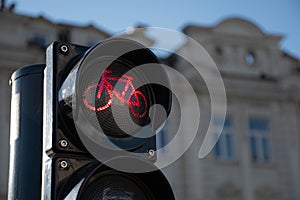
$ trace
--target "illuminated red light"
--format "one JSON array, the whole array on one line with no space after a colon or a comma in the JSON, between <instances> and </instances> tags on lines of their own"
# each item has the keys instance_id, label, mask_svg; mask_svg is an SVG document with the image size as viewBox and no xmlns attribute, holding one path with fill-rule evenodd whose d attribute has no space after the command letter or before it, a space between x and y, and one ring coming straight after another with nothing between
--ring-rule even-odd
<instances>
[{"instance_id":1,"label":"illuminated red light","mask_svg":"<svg viewBox=\"0 0 300 200\"><path fill-rule=\"evenodd\" d=\"M84 91L82 97L83 95L83 102L86 107L91 110L99 112L105 110L110 107L113 101L113 94L121 102L128 105L132 114L136 117L141 118L145 116L147 112L148 106L147 100L145 95L140 91L136 90L132 83L133 77L126 75L124 75L120 78L112 75L112 70L105 70L102 75L101 82L98 84L92 84L87 87ZM97 89L94 100L101 99L101 98L105 90L109 94L109 98L106 103L103 101L104 106L97 107L89 102L87 97L93 88ZM115 90L113 84L110 82L120 82L124 83L124 89L120 92ZM139 110L138 112L134 109L136 108Z\"/></svg>"}]
</instances>

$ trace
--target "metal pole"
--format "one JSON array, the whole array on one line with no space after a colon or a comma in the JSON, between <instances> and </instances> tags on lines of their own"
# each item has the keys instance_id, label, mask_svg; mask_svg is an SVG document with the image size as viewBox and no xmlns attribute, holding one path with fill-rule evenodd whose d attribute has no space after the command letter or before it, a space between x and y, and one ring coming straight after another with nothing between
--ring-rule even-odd
<instances>
[{"instance_id":1,"label":"metal pole","mask_svg":"<svg viewBox=\"0 0 300 200\"><path fill-rule=\"evenodd\" d=\"M41 180L42 136L42 124L43 108L42 104L43 100L43 77L44 65L33 65L31 66L25 67L18 70L12 75L11 80L12 91L11 104L11 114L10 137L10 160L9 175L8 196L8 200L30 200L36 200L40 199L41 193Z\"/></svg>"}]
</instances>

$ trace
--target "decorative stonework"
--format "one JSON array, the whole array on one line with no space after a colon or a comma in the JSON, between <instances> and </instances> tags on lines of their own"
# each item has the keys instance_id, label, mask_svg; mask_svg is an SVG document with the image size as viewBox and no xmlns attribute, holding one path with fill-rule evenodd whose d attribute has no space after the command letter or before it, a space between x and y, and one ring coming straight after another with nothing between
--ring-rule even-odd
<instances>
[{"instance_id":1,"label":"decorative stonework","mask_svg":"<svg viewBox=\"0 0 300 200\"><path fill-rule=\"evenodd\" d=\"M240 188L236 187L233 183L229 182L228 182L226 183L225 183L218 188L216 192L217 198L217 200L241 200L242 198L242 193Z\"/></svg>"},{"instance_id":2,"label":"decorative stonework","mask_svg":"<svg viewBox=\"0 0 300 200\"><path fill-rule=\"evenodd\" d=\"M257 200L279 200L280 198L280 192L274 188L269 186L262 186L264 187L260 187L255 190L255 195Z\"/></svg>"}]
</instances>

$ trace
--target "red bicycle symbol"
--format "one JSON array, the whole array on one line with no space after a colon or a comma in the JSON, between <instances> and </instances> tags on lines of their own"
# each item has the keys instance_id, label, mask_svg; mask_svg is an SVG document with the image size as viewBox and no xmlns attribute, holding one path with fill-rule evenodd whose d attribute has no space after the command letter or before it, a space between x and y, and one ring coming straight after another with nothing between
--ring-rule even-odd
<instances>
[{"instance_id":1,"label":"red bicycle symbol","mask_svg":"<svg viewBox=\"0 0 300 200\"><path fill-rule=\"evenodd\" d=\"M121 102L129 105L130 110L132 114L136 117L140 118L144 117L147 111L148 107L147 101L145 95L140 91L136 90L132 83L133 77L124 75L120 78L119 77L109 76L113 72L110 70L105 70L102 75L101 82L98 84L93 84L88 86L83 93L83 102L85 106L89 109L93 111L101 111L105 110L110 107L113 101L113 94ZM109 81L116 82L120 82L124 83L124 87L121 92L115 91L113 84ZM104 100L101 106L97 107L91 103L97 99L101 101L100 99ZM109 95L108 100L105 96L105 93ZM95 94L95 90L93 90L96 86L96 96Z\"/></svg>"}]
</instances>

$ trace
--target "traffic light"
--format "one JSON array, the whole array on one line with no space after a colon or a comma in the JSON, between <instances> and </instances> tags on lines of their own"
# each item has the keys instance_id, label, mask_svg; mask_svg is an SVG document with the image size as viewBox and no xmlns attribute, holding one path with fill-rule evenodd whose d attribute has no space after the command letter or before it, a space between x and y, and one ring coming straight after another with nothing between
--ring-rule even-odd
<instances>
[{"instance_id":1,"label":"traffic light","mask_svg":"<svg viewBox=\"0 0 300 200\"><path fill-rule=\"evenodd\" d=\"M80 199L84 200L101 199L105 200L126 199L150 200L163 199L170 200L174 199L172 190L167 180L159 169L155 168L156 152L156 134L163 125L166 117L170 112L171 102L171 93L168 88L168 78L162 67L158 67L159 63L158 59L149 49L138 43L127 39L116 38L106 40L90 48L82 46L66 43L55 42L48 47L46 55L46 65L44 73L43 106L43 131L42 180L41 199ZM158 80L162 84L152 81L153 77ZM160 111L162 106L164 112Z\"/></svg>"}]
</instances>

